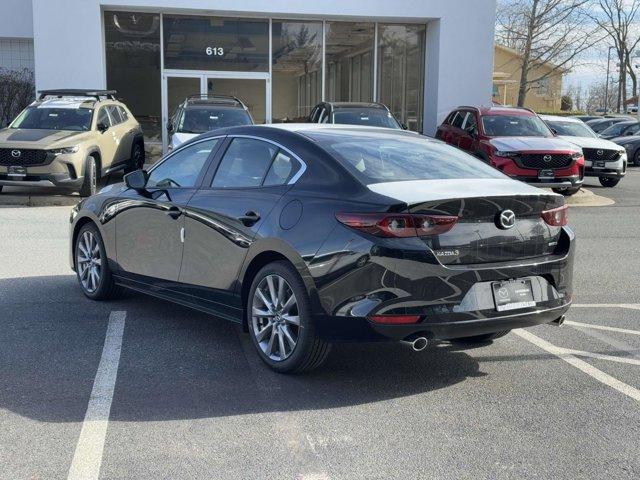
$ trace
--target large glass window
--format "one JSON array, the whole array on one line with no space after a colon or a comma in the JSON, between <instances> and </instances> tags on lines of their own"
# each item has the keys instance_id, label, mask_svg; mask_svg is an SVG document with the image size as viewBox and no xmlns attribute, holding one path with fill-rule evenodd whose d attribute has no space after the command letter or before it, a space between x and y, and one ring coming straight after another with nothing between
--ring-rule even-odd
<instances>
[{"instance_id":1,"label":"large glass window","mask_svg":"<svg viewBox=\"0 0 640 480\"><path fill-rule=\"evenodd\" d=\"M106 58L107 88L116 90L118 98L122 99L141 124L146 141L159 141L160 136L161 96L160 51L160 14L129 12L112 12L104 11L104 19Z\"/></svg>"},{"instance_id":2,"label":"large glass window","mask_svg":"<svg viewBox=\"0 0 640 480\"><path fill-rule=\"evenodd\" d=\"M378 24L378 100L388 106L397 119L408 126L411 130L422 131L424 76L425 43L426 25L392 25Z\"/></svg>"},{"instance_id":3,"label":"large glass window","mask_svg":"<svg viewBox=\"0 0 640 480\"><path fill-rule=\"evenodd\" d=\"M273 122L304 121L315 105L321 101L322 81L321 77L322 61L322 22L280 21L274 20L272 24L272 97L273 101L272 110Z\"/></svg>"},{"instance_id":4,"label":"large glass window","mask_svg":"<svg viewBox=\"0 0 640 480\"><path fill-rule=\"evenodd\" d=\"M326 22L326 31L325 49L326 59L326 98L330 101L373 101L373 69L372 54L374 46L374 23L354 22Z\"/></svg>"},{"instance_id":5,"label":"large glass window","mask_svg":"<svg viewBox=\"0 0 640 480\"><path fill-rule=\"evenodd\" d=\"M178 69L220 71L268 71L269 20L263 19L245 19L176 15L163 15L164 67L168 69Z\"/></svg>"}]
</instances>

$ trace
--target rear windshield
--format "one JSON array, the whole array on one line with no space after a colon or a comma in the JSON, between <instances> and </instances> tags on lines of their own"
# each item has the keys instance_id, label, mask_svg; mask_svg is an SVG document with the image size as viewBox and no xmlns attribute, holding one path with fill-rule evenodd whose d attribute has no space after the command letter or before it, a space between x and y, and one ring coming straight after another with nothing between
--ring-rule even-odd
<instances>
[{"instance_id":1,"label":"rear windshield","mask_svg":"<svg viewBox=\"0 0 640 480\"><path fill-rule=\"evenodd\" d=\"M491 178L502 179L507 177L482 161L453 147L418 136L408 135L389 135L367 132L334 133L310 131L304 133L315 141L326 150L364 184L414 180Z\"/></svg>"},{"instance_id":2,"label":"rear windshield","mask_svg":"<svg viewBox=\"0 0 640 480\"><path fill-rule=\"evenodd\" d=\"M338 124L360 125L380 127L400 129L401 127L392 114L384 110L378 109L373 110L359 109L339 109L334 112L333 117L333 123Z\"/></svg>"},{"instance_id":3,"label":"rear windshield","mask_svg":"<svg viewBox=\"0 0 640 480\"><path fill-rule=\"evenodd\" d=\"M523 136L546 137L551 137L552 133L546 125L538 116L532 115L487 115L482 117L482 123L485 134L489 136Z\"/></svg>"},{"instance_id":4,"label":"rear windshield","mask_svg":"<svg viewBox=\"0 0 640 480\"><path fill-rule=\"evenodd\" d=\"M44 108L35 106L26 108L15 120L9 128L54 130L87 131L91 130L91 125L93 110L84 108Z\"/></svg>"},{"instance_id":5,"label":"rear windshield","mask_svg":"<svg viewBox=\"0 0 640 480\"><path fill-rule=\"evenodd\" d=\"M216 108L206 108L199 107L195 108L186 108L178 125L177 132L184 133L194 133L198 134L225 127L244 125L250 125L253 123L249 114L244 109Z\"/></svg>"},{"instance_id":6,"label":"rear windshield","mask_svg":"<svg viewBox=\"0 0 640 480\"><path fill-rule=\"evenodd\" d=\"M598 136L587 125L582 122L576 122L553 120L546 123L559 135L563 136L586 137L594 138Z\"/></svg>"}]
</instances>

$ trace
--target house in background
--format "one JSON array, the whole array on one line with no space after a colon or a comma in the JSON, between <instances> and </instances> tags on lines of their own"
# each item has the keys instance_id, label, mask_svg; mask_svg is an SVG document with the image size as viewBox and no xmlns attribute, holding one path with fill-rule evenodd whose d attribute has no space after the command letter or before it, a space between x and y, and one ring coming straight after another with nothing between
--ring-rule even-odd
<instances>
[{"instance_id":1,"label":"house in background","mask_svg":"<svg viewBox=\"0 0 640 480\"><path fill-rule=\"evenodd\" d=\"M493 91L492 98L493 102L505 105L516 105L521 75L522 55L511 48L496 44L494 50ZM561 107L562 77L563 72L551 75L538 82L529 86L525 102L525 106L535 111L547 112L560 111ZM554 66L545 62L534 67L529 74L529 78L536 78L553 71Z\"/></svg>"}]
</instances>

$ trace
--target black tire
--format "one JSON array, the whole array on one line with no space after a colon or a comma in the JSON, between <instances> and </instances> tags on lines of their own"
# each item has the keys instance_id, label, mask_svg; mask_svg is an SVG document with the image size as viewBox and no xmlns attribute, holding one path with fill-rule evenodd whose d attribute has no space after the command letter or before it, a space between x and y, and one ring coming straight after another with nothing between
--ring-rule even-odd
<instances>
[{"instance_id":1,"label":"black tire","mask_svg":"<svg viewBox=\"0 0 640 480\"><path fill-rule=\"evenodd\" d=\"M0 195L2 193L3 187L4 186L0 185Z\"/></svg>"},{"instance_id":2,"label":"black tire","mask_svg":"<svg viewBox=\"0 0 640 480\"><path fill-rule=\"evenodd\" d=\"M122 292L122 288L116 285L109 267L103 240L98 229L94 223L87 223L81 227L76 238L74 246L74 264L78 280L83 293L89 298L93 300L105 300L118 297ZM84 286L81 276L81 270L79 264L80 243L83 241L84 234L88 232L97 240L101 262L99 277L96 290L90 290Z\"/></svg>"},{"instance_id":3,"label":"black tire","mask_svg":"<svg viewBox=\"0 0 640 480\"><path fill-rule=\"evenodd\" d=\"M554 192L562 195L566 197L574 195L579 192L580 188L581 187L573 187L575 188L557 189L552 189Z\"/></svg>"},{"instance_id":4,"label":"black tire","mask_svg":"<svg viewBox=\"0 0 640 480\"><path fill-rule=\"evenodd\" d=\"M511 330L506 330L488 334L452 339L451 342L467 344L480 344L489 342L507 335Z\"/></svg>"},{"instance_id":5,"label":"black tire","mask_svg":"<svg viewBox=\"0 0 640 480\"><path fill-rule=\"evenodd\" d=\"M136 170L143 168L145 160L145 156L144 145L142 141L136 141L132 146L131 156L128 164L125 170L125 173L129 173Z\"/></svg>"},{"instance_id":6,"label":"black tire","mask_svg":"<svg viewBox=\"0 0 640 480\"><path fill-rule=\"evenodd\" d=\"M620 178L604 177L599 177L600 184L604 187L608 187L609 188L614 187L620 182Z\"/></svg>"},{"instance_id":7,"label":"black tire","mask_svg":"<svg viewBox=\"0 0 640 480\"><path fill-rule=\"evenodd\" d=\"M268 264L257 273L252 282L245 310L245 316L250 337L261 359L270 367L278 373L287 373L309 371L318 367L326 360L331 348L331 344L324 341L318 336L316 321L311 314L310 300L305 286L300 276L292 265L284 261L279 261ZM265 353L256 337L257 333L252 316L253 306L253 301L256 290L262 281L272 275L280 276L284 279L295 296L297 304L297 311L300 324L298 329L297 341L288 357L281 360L274 360Z\"/></svg>"},{"instance_id":8,"label":"black tire","mask_svg":"<svg viewBox=\"0 0 640 480\"><path fill-rule=\"evenodd\" d=\"M640 149L638 149L635 153L633 158L633 162L635 166L640 166Z\"/></svg>"},{"instance_id":9,"label":"black tire","mask_svg":"<svg viewBox=\"0 0 640 480\"><path fill-rule=\"evenodd\" d=\"M88 197L93 195L97 192L98 180L97 163L95 157L89 155L85 161L85 165L83 181L82 185L79 191L80 196L84 197Z\"/></svg>"}]
</instances>

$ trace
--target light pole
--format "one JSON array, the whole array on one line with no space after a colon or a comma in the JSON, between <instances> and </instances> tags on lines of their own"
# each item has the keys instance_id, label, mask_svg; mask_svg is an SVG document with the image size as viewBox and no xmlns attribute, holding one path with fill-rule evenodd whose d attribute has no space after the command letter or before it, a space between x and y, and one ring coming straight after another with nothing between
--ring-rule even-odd
<instances>
[{"instance_id":1,"label":"light pole","mask_svg":"<svg viewBox=\"0 0 640 480\"><path fill-rule=\"evenodd\" d=\"M609 94L609 90L610 68L610 58L611 50L617 47L613 46L609 46L608 49L608 57L607 68L605 92L605 97L604 114L607 114L608 110Z\"/></svg>"}]
</instances>

